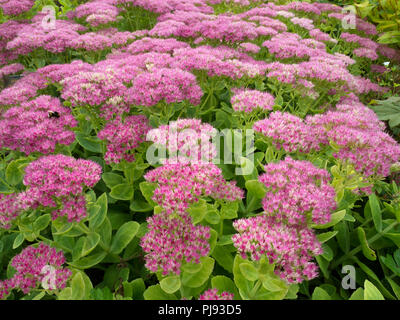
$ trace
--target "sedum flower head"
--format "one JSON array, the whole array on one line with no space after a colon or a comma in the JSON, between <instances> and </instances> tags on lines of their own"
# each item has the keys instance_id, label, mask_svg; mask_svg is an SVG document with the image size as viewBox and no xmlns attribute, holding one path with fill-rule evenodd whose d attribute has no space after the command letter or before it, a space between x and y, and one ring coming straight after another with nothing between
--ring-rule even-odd
<instances>
[{"instance_id":1,"label":"sedum flower head","mask_svg":"<svg viewBox=\"0 0 400 320\"><path fill-rule=\"evenodd\" d=\"M186 159L182 158L178 161L170 160L166 160L163 166L159 167L148 172L144 177L148 182L157 183L158 185L154 192L153 200L163 208L168 214L177 213L184 213L190 204L197 202L202 197L209 197L229 201L240 200L243 196L243 191L235 185L235 182L228 182L223 178L221 170L215 164L206 162L199 162L193 163Z\"/></svg>"},{"instance_id":2,"label":"sedum flower head","mask_svg":"<svg viewBox=\"0 0 400 320\"><path fill-rule=\"evenodd\" d=\"M23 210L21 202L18 194L8 194L10 195L2 194L0 192L0 228L4 228L7 229L10 227L10 223L16 218L17 218L22 211Z\"/></svg>"},{"instance_id":3,"label":"sedum flower head","mask_svg":"<svg viewBox=\"0 0 400 320\"><path fill-rule=\"evenodd\" d=\"M135 115L126 117L123 122L119 117L113 121L109 121L102 130L98 133L98 137L103 140L107 141L107 150L104 157L106 163L118 163L123 159L130 162L134 161L135 158L133 152L145 139L147 133L150 129L146 116L142 115Z\"/></svg>"},{"instance_id":4,"label":"sedum flower head","mask_svg":"<svg viewBox=\"0 0 400 320\"><path fill-rule=\"evenodd\" d=\"M25 176L23 182L27 186L27 190L20 195L23 205L33 208L40 206L48 207L56 209L52 213L54 219L60 216L67 216L68 221L79 221L86 216L86 203L84 195L85 189L93 187L101 179L101 166L91 160L77 159L60 154L41 157L28 165L25 169Z\"/></svg>"},{"instance_id":5,"label":"sedum flower head","mask_svg":"<svg viewBox=\"0 0 400 320\"><path fill-rule=\"evenodd\" d=\"M236 90L235 94L231 98L232 107L234 110L239 112L242 111L249 113L255 110L262 110L266 111L271 110L274 104L274 97L267 92L263 92L256 90L247 89L243 90Z\"/></svg>"},{"instance_id":6,"label":"sedum flower head","mask_svg":"<svg viewBox=\"0 0 400 320\"><path fill-rule=\"evenodd\" d=\"M71 113L70 109L62 106L59 99L45 95L37 97L33 100L22 103L20 107L14 107L9 109L0 116L0 148L9 148L13 150L18 150L26 154L37 152L48 154L54 152L57 144L70 145L75 139L75 135L70 129L77 126L77 122Z\"/></svg>"},{"instance_id":7,"label":"sedum flower head","mask_svg":"<svg viewBox=\"0 0 400 320\"><path fill-rule=\"evenodd\" d=\"M221 292L221 294L218 294L218 290L215 288L207 290L200 295L198 300L233 300L234 296L233 294L225 291Z\"/></svg>"},{"instance_id":8,"label":"sedum flower head","mask_svg":"<svg viewBox=\"0 0 400 320\"><path fill-rule=\"evenodd\" d=\"M188 262L199 263L201 257L208 255L210 248L208 241L210 234L210 228L200 225L196 226L192 224L191 217L187 214L182 214L177 217L173 217L165 212L153 215L147 219L148 225L148 231L141 241L141 246L145 253L146 267L153 272L162 271L163 275L172 274L180 274L180 268L183 262Z\"/></svg>"},{"instance_id":9,"label":"sedum flower head","mask_svg":"<svg viewBox=\"0 0 400 320\"><path fill-rule=\"evenodd\" d=\"M237 220L232 224L239 233L232 236L233 243L243 258L249 257L253 260L258 260L263 256L267 257L270 264L275 264L275 271L281 278L286 280L290 283L299 283L305 280L310 280L314 278L318 275L318 268L316 264L311 261L316 255L322 254L322 248L313 231L307 227L291 226L279 221L275 217L271 217L264 215L260 216Z\"/></svg>"},{"instance_id":10,"label":"sedum flower head","mask_svg":"<svg viewBox=\"0 0 400 320\"><path fill-rule=\"evenodd\" d=\"M262 202L265 213L269 216L273 216L278 221L282 221L290 225L306 225L311 222L317 224L324 224L330 221L331 212L336 209L335 194L334 188L329 185L330 175L328 171L315 167L311 162L296 160L286 157L285 160L278 163L271 163L265 166L265 173L259 177L259 181L266 185L267 192Z\"/></svg>"},{"instance_id":11,"label":"sedum flower head","mask_svg":"<svg viewBox=\"0 0 400 320\"><path fill-rule=\"evenodd\" d=\"M256 122L253 127L256 132L260 132L265 136L271 139L275 147L279 149L282 148L287 152L294 152L299 151L304 153L308 153L313 150L320 150L319 139L316 139L319 135L317 128L314 130L305 124L301 118L286 112L284 113L277 111L271 113L268 118Z\"/></svg>"},{"instance_id":12,"label":"sedum flower head","mask_svg":"<svg viewBox=\"0 0 400 320\"><path fill-rule=\"evenodd\" d=\"M27 247L19 254L12 259L11 265L16 271L12 278L4 281L2 284L0 281L0 299L6 297L12 289L20 289L25 294L29 293L32 289L36 289L40 286L45 286L44 289L55 290L64 288L72 273L68 268L64 268L63 265L66 261L62 251L57 252L57 250L41 242L37 247L31 246Z\"/></svg>"}]
</instances>

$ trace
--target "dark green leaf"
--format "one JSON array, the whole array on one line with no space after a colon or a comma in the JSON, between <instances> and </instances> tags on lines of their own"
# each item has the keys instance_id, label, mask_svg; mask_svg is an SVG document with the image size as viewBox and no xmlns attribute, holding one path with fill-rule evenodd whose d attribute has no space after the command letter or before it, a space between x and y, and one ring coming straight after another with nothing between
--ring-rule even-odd
<instances>
[{"instance_id":1,"label":"dark green leaf","mask_svg":"<svg viewBox=\"0 0 400 320\"><path fill-rule=\"evenodd\" d=\"M358 227L357 230L358 239L359 239L362 249L362 251L365 257L370 260L372 261L376 260L376 255L374 251L369 246L367 241L365 232L362 227Z\"/></svg>"},{"instance_id":2,"label":"dark green leaf","mask_svg":"<svg viewBox=\"0 0 400 320\"><path fill-rule=\"evenodd\" d=\"M380 232L382 231L382 216L380 207L379 202L375 194L371 194L369 197L369 202L371 210L371 212L374 224L377 231Z\"/></svg>"},{"instance_id":3,"label":"dark green leaf","mask_svg":"<svg viewBox=\"0 0 400 320\"><path fill-rule=\"evenodd\" d=\"M225 249L221 246L216 246L212 252L212 256L217 262L220 265L226 270L231 273L232 273L233 263L234 259L232 255Z\"/></svg>"}]
</instances>

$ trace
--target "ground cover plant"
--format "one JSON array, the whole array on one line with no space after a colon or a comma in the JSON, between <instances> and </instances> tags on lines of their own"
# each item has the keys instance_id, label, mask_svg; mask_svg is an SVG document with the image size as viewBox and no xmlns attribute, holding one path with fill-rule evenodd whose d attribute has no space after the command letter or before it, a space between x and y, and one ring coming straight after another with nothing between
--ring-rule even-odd
<instances>
[{"instance_id":1,"label":"ground cover plant","mask_svg":"<svg viewBox=\"0 0 400 320\"><path fill-rule=\"evenodd\" d=\"M400 54L397 47L377 42L380 35L375 25L347 11L339 3L238 0L22 0L0 0L0 299L170 300L277 300L286 299L341 300L400 299L400 213L399 76Z\"/></svg>"}]
</instances>

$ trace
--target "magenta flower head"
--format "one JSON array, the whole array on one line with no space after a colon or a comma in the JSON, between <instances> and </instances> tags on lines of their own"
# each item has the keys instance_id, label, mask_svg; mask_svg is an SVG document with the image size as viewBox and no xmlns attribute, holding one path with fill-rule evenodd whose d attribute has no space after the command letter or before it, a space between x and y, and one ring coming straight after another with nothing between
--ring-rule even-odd
<instances>
[{"instance_id":1,"label":"magenta flower head","mask_svg":"<svg viewBox=\"0 0 400 320\"><path fill-rule=\"evenodd\" d=\"M242 111L249 113L255 110L262 110L267 111L272 110L274 103L274 97L270 94L266 92L262 92L257 90L245 89L247 90L236 90L233 95L231 99L232 107L234 110L239 112Z\"/></svg>"},{"instance_id":2,"label":"magenta flower head","mask_svg":"<svg viewBox=\"0 0 400 320\"><path fill-rule=\"evenodd\" d=\"M353 95L346 99L342 99L341 103L337 104L335 111L329 111L323 114L309 117L306 121L310 127L318 128L321 133L319 138L323 139L325 144L332 142L340 149L333 154L337 158L349 162L354 165L355 170L367 177L376 177L381 178L390 175L390 166L399 160L400 156L400 147L396 141L388 134L384 130L385 126L383 122L379 120L375 113L370 109L364 105Z\"/></svg>"},{"instance_id":3,"label":"magenta flower head","mask_svg":"<svg viewBox=\"0 0 400 320\"><path fill-rule=\"evenodd\" d=\"M127 100L130 104L148 106L152 106L161 101L168 103L187 101L194 105L199 104L203 93L199 85L197 84L196 77L192 74L186 71L180 69L158 68L153 70L151 67L147 67L151 71L140 73L133 81L133 85L127 92L126 96Z\"/></svg>"},{"instance_id":4,"label":"magenta flower head","mask_svg":"<svg viewBox=\"0 0 400 320\"><path fill-rule=\"evenodd\" d=\"M86 216L86 204L84 194L86 188L92 188L101 179L101 166L91 160L78 159L60 154L41 157L28 165L25 169L24 183L28 188L21 197L23 204L32 208L36 208L40 206L48 207L56 209L52 213L54 219L60 216L67 216L68 221L79 221Z\"/></svg>"},{"instance_id":5,"label":"magenta flower head","mask_svg":"<svg viewBox=\"0 0 400 320\"><path fill-rule=\"evenodd\" d=\"M0 6L3 11L4 15L11 15L15 16L30 10L36 2L33 0L0 0Z\"/></svg>"},{"instance_id":6,"label":"magenta flower head","mask_svg":"<svg viewBox=\"0 0 400 320\"><path fill-rule=\"evenodd\" d=\"M76 127L77 122L71 113L70 109L62 106L59 99L44 95L24 103L19 107L13 107L4 112L0 117L0 148L8 148L14 150L18 150L28 155L33 152L39 152L44 154L48 154L54 152L57 144L70 145L75 139L75 133L69 129Z\"/></svg>"},{"instance_id":7,"label":"magenta flower head","mask_svg":"<svg viewBox=\"0 0 400 320\"><path fill-rule=\"evenodd\" d=\"M23 71L25 67L22 64L18 63L14 63L0 68L0 77L2 77L8 75L17 73Z\"/></svg>"},{"instance_id":8,"label":"magenta flower head","mask_svg":"<svg viewBox=\"0 0 400 320\"><path fill-rule=\"evenodd\" d=\"M169 152L169 160L174 156L177 158L182 157L189 159L191 162L204 161L212 162L210 161L217 156L217 152L216 148L211 139L217 134L217 130L207 123L202 123L201 119L179 119L179 120L171 122L167 125L161 125L158 129L153 129L148 132L147 139L154 142L158 146L165 147Z\"/></svg>"},{"instance_id":9,"label":"magenta flower head","mask_svg":"<svg viewBox=\"0 0 400 320\"><path fill-rule=\"evenodd\" d=\"M279 149L282 148L287 152L293 152L300 151L298 152L308 153L313 150L320 150L320 142L318 137L322 136L317 130L324 132L319 128L307 126L302 119L289 113L284 113L277 111L270 114L268 118L256 122L252 128L257 132L259 132L270 139L275 147Z\"/></svg>"},{"instance_id":10,"label":"magenta flower head","mask_svg":"<svg viewBox=\"0 0 400 320\"><path fill-rule=\"evenodd\" d=\"M27 247L19 254L12 259L11 265L16 271L12 278L0 284L0 299L6 297L12 289L20 289L25 295L33 289L41 287L47 290L57 290L65 288L66 284L72 273L68 268L64 268L63 265L66 261L62 251L57 252L55 248L41 242L37 247L31 246Z\"/></svg>"},{"instance_id":11,"label":"magenta flower head","mask_svg":"<svg viewBox=\"0 0 400 320\"><path fill-rule=\"evenodd\" d=\"M12 289L10 281L9 279L5 279L7 280L0 281L0 300L7 298L7 297L11 292L13 288Z\"/></svg>"},{"instance_id":12,"label":"magenta flower head","mask_svg":"<svg viewBox=\"0 0 400 320\"><path fill-rule=\"evenodd\" d=\"M108 102L110 98L118 96L122 97L127 89L119 79L118 81L116 73L110 69L109 70L94 72L80 72L70 77L64 78L60 83L64 86L62 94L62 98L71 102L72 106L84 106L82 105L98 106Z\"/></svg>"},{"instance_id":13,"label":"magenta flower head","mask_svg":"<svg viewBox=\"0 0 400 320\"><path fill-rule=\"evenodd\" d=\"M243 191L232 181L228 182L223 178L221 170L214 163L203 162L191 163L190 160L181 158L177 161L166 160L163 166L159 167L148 172L144 177L148 182L157 183L158 185L154 192L153 200L170 214L175 213L184 213L190 204L197 202L202 197L210 197L214 199L219 199L227 201L235 201L243 198Z\"/></svg>"},{"instance_id":14,"label":"magenta flower head","mask_svg":"<svg viewBox=\"0 0 400 320\"><path fill-rule=\"evenodd\" d=\"M199 263L201 257L208 255L210 248L208 241L210 237L210 228L205 226L200 225L196 226L192 224L191 217L187 214L182 214L178 217L173 217L165 212L154 215L147 219L148 225L148 231L141 241L141 247L145 253L146 267L152 272L162 271L163 275L171 274L175 274L179 275L181 271L180 268L183 262L189 262Z\"/></svg>"},{"instance_id":15,"label":"magenta flower head","mask_svg":"<svg viewBox=\"0 0 400 320\"><path fill-rule=\"evenodd\" d=\"M290 283L298 283L315 278L318 274L318 268L315 263L311 262L314 256L322 254L322 248L314 233L311 229L288 225L279 221L274 217L269 217L265 215L255 217L237 220L232 224L239 233L232 236L233 244L244 259L249 257L253 260L258 260L263 256L267 257L270 264L275 264L275 273Z\"/></svg>"},{"instance_id":16,"label":"magenta flower head","mask_svg":"<svg viewBox=\"0 0 400 320\"><path fill-rule=\"evenodd\" d=\"M22 211L22 207L20 199L18 194L8 194L10 195L2 194L0 192L0 228L8 229L10 226L11 221L13 221Z\"/></svg>"},{"instance_id":17,"label":"magenta flower head","mask_svg":"<svg viewBox=\"0 0 400 320\"><path fill-rule=\"evenodd\" d=\"M330 175L328 171L315 167L311 162L294 160L287 156L285 160L278 163L271 163L265 166L265 173L259 177L259 181L263 183L267 188L267 192L262 202L266 214L291 225L306 225L311 222L317 224L324 224L329 222L331 217L331 212L336 209L335 192L334 188L329 185Z\"/></svg>"},{"instance_id":18,"label":"magenta flower head","mask_svg":"<svg viewBox=\"0 0 400 320\"><path fill-rule=\"evenodd\" d=\"M107 141L107 150L104 158L107 164L118 163L123 159L131 163L135 159L133 151L145 140L147 132L152 128L149 126L148 119L143 115L127 116L123 122L119 117L113 121L109 121L105 126L98 134L99 139Z\"/></svg>"},{"instance_id":19,"label":"magenta flower head","mask_svg":"<svg viewBox=\"0 0 400 320\"><path fill-rule=\"evenodd\" d=\"M97 26L104 25L116 21L119 13L119 9L115 6L111 4L105 3L102 1L93 1L80 5L76 8L74 12L70 13L70 17L74 16L79 19L87 18L84 20L89 24L94 27L99 27Z\"/></svg>"},{"instance_id":20,"label":"magenta flower head","mask_svg":"<svg viewBox=\"0 0 400 320\"><path fill-rule=\"evenodd\" d=\"M218 290L215 288L211 289L210 289L204 292L199 296L198 300L233 300L234 296L233 294L225 291L220 294L218 294Z\"/></svg>"}]
</instances>

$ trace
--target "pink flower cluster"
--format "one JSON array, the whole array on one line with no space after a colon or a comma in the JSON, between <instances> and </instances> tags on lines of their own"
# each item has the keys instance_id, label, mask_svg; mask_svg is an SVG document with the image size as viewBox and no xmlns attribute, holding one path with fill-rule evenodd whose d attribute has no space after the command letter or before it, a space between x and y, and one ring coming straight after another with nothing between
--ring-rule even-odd
<instances>
[{"instance_id":1,"label":"pink flower cluster","mask_svg":"<svg viewBox=\"0 0 400 320\"><path fill-rule=\"evenodd\" d=\"M343 100L336 106L336 110L332 110L325 113L307 117L305 121L288 113L275 112L270 114L269 118L254 123L254 130L261 133L271 139L276 148L282 148L289 153L298 151L307 153L313 150L319 150L320 146L327 145L332 141L339 149L334 151L334 156L345 161L352 163L357 171L368 177L369 176L385 177L389 175L391 164L399 160L400 154L400 147L394 139L384 132L384 124L379 120L374 112L359 102L358 98L353 95Z\"/></svg>"},{"instance_id":2,"label":"pink flower cluster","mask_svg":"<svg viewBox=\"0 0 400 320\"><path fill-rule=\"evenodd\" d=\"M11 222L17 218L22 211L22 206L18 195L16 194L8 194L10 195L2 194L0 192L0 230L1 228L8 229L10 226Z\"/></svg>"},{"instance_id":3,"label":"pink flower cluster","mask_svg":"<svg viewBox=\"0 0 400 320\"><path fill-rule=\"evenodd\" d=\"M179 41L174 38L169 38L165 39L161 38L160 39L156 38L145 37L135 41L127 47L121 49L121 51L130 53L131 54L136 54L148 52L169 53L173 53L175 49L187 48L191 47L185 42Z\"/></svg>"},{"instance_id":4,"label":"pink flower cluster","mask_svg":"<svg viewBox=\"0 0 400 320\"><path fill-rule=\"evenodd\" d=\"M283 59L294 57L303 58L307 56L311 56L315 50L310 49L307 45L301 44L300 39L301 39L300 35L294 33L284 32L272 37L271 39L264 42L261 46L267 47L269 52L274 55L278 58Z\"/></svg>"},{"instance_id":5,"label":"pink flower cluster","mask_svg":"<svg viewBox=\"0 0 400 320\"><path fill-rule=\"evenodd\" d=\"M318 41L322 41L337 42L337 40L330 37L330 35L326 33L321 31L320 29L316 28L309 31L309 36Z\"/></svg>"},{"instance_id":6,"label":"pink flower cluster","mask_svg":"<svg viewBox=\"0 0 400 320\"><path fill-rule=\"evenodd\" d=\"M215 128L206 123L202 123L200 119L179 119L179 120L171 122L167 125L162 125L155 129L150 130L147 137L149 141L153 142L158 146L164 146L169 152L169 159L175 158L177 160L182 157L187 159L192 162L203 161L211 162L212 159L216 157L217 153L216 147L211 141L213 137L217 133Z\"/></svg>"},{"instance_id":7,"label":"pink flower cluster","mask_svg":"<svg viewBox=\"0 0 400 320\"><path fill-rule=\"evenodd\" d=\"M353 50L353 54L359 57L364 57L374 61L375 59L376 61L379 57L375 50L368 48L361 47Z\"/></svg>"},{"instance_id":8,"label":"pink flower cluster","mask_svg":"<svg viewBox=\"0 0 400 320\"><path fill-rule=\"evenodd\" d=\"M24 70L25 68L23 65L18 63L14 63L0 68L0 78L5 76L8 75L12 74L17 73Z\"/></svg>"},{"instance_id":9,"label":"pink flower cluster","mask_svg":"<svg viewBox=\"0 0 400 320\"><path fill-rule=\"evenodd\" d=\"M237 220L233 223L234 227L239 233L232 236L233 243L243 258L247 258L248 254L252 260L259 260L261 256L266 256L271 264L275 264L275 273L290 283L299 283L305 280L310 280L314 278L318 275L318 268L316 264L310 261L317 255L323 254L322 248L320 243L311 229L291 226L279 221L274 217L260 215L260 216L244 219Z\"/></svg>"},{"instance_id":10,"label":"pink flower cluster","mask_svg":"<svg viewBox=\"0 0 400 320\"><path fill-rule=\"evenodd\" d=\"M96 1L91 1L87 3L83 4L79 6L72 12L67 15L70 19L74 17L79 19L83 19L92 26L94 27L116 21L118 15L120 10L115 6L110 3L110 4L100 0Z\"/></svg>"},{"instance_id":11,"label":"pink flower cluster","mask_svg":"<svg viewBox=\"0 0 400 320\"><path fill-rule=\"evenodd\" d=\"M331 83L335 83L336 86L341 86L346 91L351 90L360 93L367 93L371 91L380 92L384 92L385 89L374 83L369 79L363 78L359 76L355 76L348 71L347 66L355 62L354 60L345 55L335 53L335 55L331 55L320 49L313 49L309 47L302 53L308 52L313 54L308 61L297 63L299 64L286 64L278 62L273 62L267 65L267 76L276 78L280 81L286 83L296 84L297 80L301 78L308 79L314 79L325 80ZM300 49L293 47L294 52Z\"/></svg>"},{"instance_id":12,"label":"pink flower cluster","mask_svg":"<svg viewBox=\"0 0 400 320\"><path fill-rule=\"evenodd\" d=\"M222 46L215 48L208 46L202 46L195 48L188 48L178 49L174 51L172 66L178 67L184 70L191 72L195 70L205 70L210 77L217 76L226 76L235 79L243 77L248 77L252 78L263 74L265 70L265 63L255 60L244 54L227 47Z\"/></svg>"},{"instance_id":13,"label":"pink flower cluster","mask_svg":"<svg viewBox=\"0 0 400 320\"><path fill-rule=\"evenodd\" d=\"M233 300L234 296L233 294L225 291L221 292L221 294L218 294L218 290L215 288L204 291L199 297L198 300Z\"/></svg>"},{"instance_id":14,"label":"pink flower cluster","mask_svg":"<svg viewBox=\"0 0 400 320\"><path fill-rule=\"evenodd\" d=\"M11 106L20 105L20 104L36 97L38 93L38 90L47 88L47 79L37 72L33 72L26 75L21 79L17 80L11 87L3 89L0 93L0 105L5 106Z\"/></svg>"},{"instance_id":15,"label":"pink flower cluster","mask_svg":"<svg viewBox=\"0 0 400 320\"><path fill-rule=\"evenodd\" d=\"M64 86L61 97L66 100L69 100L73 106L80 106L84 105L97 106L107 102L111 98L118 96L123 97L127 89L120 81L116 81L115 73L111 70L107 70L103 72L80 72L70 77L67 77L59 82Z\"/></svg>"},{"instance_id":16,"label":"pink flower cluster","mask_svg":"<svg viewBox=\"0 0 400 320\"><path fill-rule=\"evenodd\" d=\"M275 163L271 163L265 166L265 173L259 177L259 181L265 185L267 189L267 193L262 202L264 210L266 215L274 217L276 221L281 221L287 224L302 226L310 223L319 224L324 224L330 222L330 214L336 207L334 188L329 185L330 175L328 171L315 167L311 162L296 160L286 157L285 160Z\"/></svg>"},{"instance_id":17,"label":"pink flower cluster","mask_svg":"<svg viewBox=\"0 0 400 320\"><path fill-rule=\"evenodd\" d=\"M368 35L376 35L379 33L378 32L375 25L366 21L366 20L356 17L355 24L356 27L358 31L361 31ZM329 13L328 16L330 18L334 18L343 21L343 19L346 19L347 15L346 13L336 12L332 12L334 13Z\"/></svg>"},{"instance_id":18,"label":"pink flower cluster","mask_svg":"<svg viewBox=\"0 0 400 320\"><path fill-rule=\"evenodd\" d=\"M210 237L210 228L200 225L194 226L191 221L191 217L186 213L179 215L179 217L173 217L164 212L150 216L147 220L149 230L141 240L141 246L146 255L146 267L153 272L162 271L163 275L171 274L175 274L179 275L181 271L180 269L183 262L188 262L199 263L201 257L205 256L209 253L210 247L208 241Z\"/></svg>"},{"instance_id":19,"label":"pink flower cluster","mask_svg":"<svg viewBox=\"0 0 400 320\"><path fill-rule=\"evenodd\" d=\"M256 29L257 25L254 23L242 20L238 16L222 14L218 15L208 15L195 12L177 12L166 14L159 18L159 21L149 33L149 35L154 36L167 37L171 36L178 37L201 37L223 41L229 43L234 43L239 41L243 41L247 39L251 40L255 39L259 35Z\"/></svg>"},{"instance_id":20,"label":"pink flower cluster","mask_svg":"<svg viewBox=\"0 0 400 320\"><path fill-rule=\"evenodd\" d=\"M27 186L27 190L20 194L20 200L24 206L34 209L40 206L47 207L56 209L52 213L53 219L66 215L69 222L76 221L78 222L86 216L86 203L84 194L86 187L93 187L101 179L101 166L91 160L75 159L71 157L60 154L57 155L51 155L42 157L30 163L25 169L25 176L23 182Z\"/></svg>"},{"instance_id":21,"label":"pink flower cluster","mask_svg":"<svg viewBox=\"0 0 400 320\"><path fill-rule=\"evenodd\" d=\"M149 11L161 14L168 13L177 10L185 12L189 12L212 13L214 8L208 5L208 1L200 0L162 0L164 1L156 0L118 0L117 3L124 3L133 5L141 7Z\"/></svg>"},{"instance_id":22,"label":"pink flower cluster","mask_svg":"<svg viewBox=\"0 0 400 320\"><path fill-rule=\"evenodd\" d=\"M400 158L400 147L397 142L384 131L384 124L377 117L375 113L357 100L349 99L342 99L341 103L336 106L336 111L329 111L325 114L308 117L306 121L311 126L316 126L325 130L325 134L319 136L320 142L327 144L331 140L341 149L334 154L337 158L348 161L353 164L356 170L367 176L387 177L390 173L390 166Z\"/></svg>"},{"instance_id":23,"label":"pink flower cluster","mask_svg":"<svg viewBox=\"0 0 400 320\"><path fill-rule=\"evenodd\" d=\"M62 251L57 252L57 250L42 242L37 247L31 246L27 247L19 254L12 259L11 265L16 271L12 278L0 282L0 299L4 299L10 294L12 289L20 289L24 294L28 294L32 290L44 285L49 287L43 289L56 290L65 288L67 282L72 274L71 270L62 266L66 261Z\"/></svg>"},{"instance_id":24,"label":"pink flower cluster","mask_svg":"<svg viewBox=\"0 0 400 320\"><path fill-rule=\"evenodd\" d=\"M270 139L275 147L278 149L282 148L288 153L299 151L299 152L308 153L314 150L315 151L320 149L319 145L320 141L316 138L322 133L316 128L307 126L302 119L289 113L284 113L277 111L270 114L268 118L254 122L253 129L257 132L259 132Z\"/></svg>"},{"instance_id":25,"label":"pink flower cluster","mask_svg":"<svg viewBox=\"0 0 400 320\"><path fill-rule=\"evenodd\" d=\"M390 59L395 61L400 62L400 54L399 50L394 49L389 47L389 46L383 44L379 44L377 51L382 55Z\"/></svg>"},{"instance_id":26,"label":"pink flower cluster","mask_svg":"<svg viewBox=\"0 0 400 320\"><path fill-rule=\"evenodd\" d=\"M166 160L162 166L152 170L145 174L145 178L148 182L157 183L158 185L154 192L153 200L163 208L168 214L177 213L184 213L190 204L197 202L202 197L210 197L214 199L219 199L227 201L234 201L243 198L243 191L235 185L235 182L228 182L223 178L221 169L212 163L206 162L200 162L192 163L189 159L182 158L177 161L171 160Z\"/></svg>"},{"instance_id":27,"label":"pink flower cluster","mask_svg":"<svg viewBox=\"0 0 400 320\"><path fill-rule=\"evenodd\" d=\"M65 20L56 20L55 29L50 29L48 30L42 27L43 14L38 14L33 19L31 24L24 25L19 29L15 38L8 42L6 46L7 50L12 50L18 54L25 55L40 47L52 53L59 53L65 51L66 48L71 47L71 41L79 36L79 31L84 31L87 29L79 24Z\"/></svg>"},{"instance_id":28,"label":"pink flower cluster","mask_svg":"<svg viewBox=\"0 0 400 320\"><path fill-rule=\"evenodd\" d=\"M334 188L329 185L330 176L328 171L315 167L311 162L296 160L287 157L282 161L275 163L271 163L265 166L265 173L259 176L259 181L263 183L268 191L262 201L264 213L254 217L236 220L233 224L238 233L232 236L233 244L244 259L249 258L253 260L258 260L264 255L270 263L275 265L275 273L290 283L297 283L315 278L318 274L318 266L311 261L314 257L323 253L321 245L313 230L309 228L310 223L323 224L330 222L331 212L336 209L335 192Z\"/></svg>"},{"instance_id":29,"label":"pink flower cluster","mask_svg":"<svg viewBox=\"0 0 400 320\"><path fill-rule=\"evenodd\" d=\"M33 0L0 0L0 7L5 15L13 15L15 16L30 10L36 2Z\"/></svg>"},{"instance_id":30,"label":"pink flower cluster","mask_svg":"<svg viewBox=\"0 0 400 320\"><path fill-rule=\"evenodd\" d=\"M390 70L384 66L375 64L374 64L372 65L371 66L371 72L380 73L381 73L381 74L386 72Z\"/></svg>"},{"instance_id":31,"label":"pink flower cluster","mask_svg":"<svg viewBox=\"0 0 400 320\"><path fill-rule=\"evenodd\" d=\"M208 242L211 228L199 225L195 226L187 210L190 204L197 202L202 197L209 197L229 201L237 200L243 198L243 191L236 187L235 183L225 181L219 168L209 162L192 163L190 159L180 158L178 162L166 160L162 166L150 171L144 176L147 181L158 184L154 191L153 200L162 207L162 212L147 219L149 232L142 238L141 245L145 253L146 266L150 271L155 272L162 270L163 274L180 274L180 268L183 261L198 263L200 258L209 254L210 247ZM184 121L177 124L184 126ZM194 125L190 119L189 124Z\"/></svg>"},{"instance_id":32,"label":"pink flower cluster","mask_svg":"<svg viewBox=\"0 0 400 320\"><path fill-rule=\"evenodd\" d=\"M243 90L238 90L234 91L234 94L231 99L232 108L238 112L244 112L249 113L255 110L262 110L267 111L272 110L273 105L275 100L273 96L267 92L262 92L257 90L245 89Z\"/></svg>"},{"instance_id":33,"label":"pink flower cluster","mask_svg":"<svg viewBox=\"0 0 400 320\"><path fill-rule=\"evenodd\" d=\"M340 38L347 42L357 43L358 44L362 47L369 48L375 50L379 47L379 44L378 44L374 41L368 38L359 36L357 34L353 34L345 32L342 32Z\"/></svg>"},{"instance_id":34,"label":"pink flower cluster","mask_svg":"<svg viewBox=\"0 0 400 320\"><path fill-rule=\"evenodd\" d=\"M24 25L26 25L26 21L20 21L10 20L0 24L0 66L7 65L5 64L11 63L18 58L18 54L12 51L6 49L8 41L12 40L17 34L20 28Z\"/></svg>"},{"instance_id":35,"label":"pink flower cluster","mask_svg":"<svg viewBox=\"0 0 400 320\"><path fill-rule=\"evenodd\" d=\"M259 52L261 48L257 45L253 43L249 42L244 42L239 45L240 49L244 51L245 52L251 53L255 54Z\"/></svg>"},{"instance_id":36,"label":"pink flower cluster","mask_svg":"<svg viewBox=\"0 0 400 320\"><path fill-rule=\"evenodd\" d=\"M33 152L40 152L44 154L48 154L54 152L57 144L70 145L75 139L75 135L70 129L77 126L77 122L69 109L62 106L59 99L44 95L42 95L30 101L22 103L21 106L11 108L4 112L0 117L0 148L8 148L14 150L18 150L28 155Z\"/></svg>"},{"instance_id":37,"label":"pink flower cluster","mask_svg":"<svg viewBox=\"0 0 400 320\"><path fill-rule=\"evenodd\" d=\"M291 22L310 31L314 29L313 20L305 18L302 18L294 17L290 19Z\"/></svg>"},{"instance_id":38,"label":"pink flower cluster","mask_svg":"<svg viewBox=\"0 0 400 320\"><path fill-rule=\"evenodd\" d=\"M104 156L105 163L118 163L123 159L131 163L135 158L133 152L145 139L147 132L151 129L148 123L146 116L142 115L127 116L123 121L119 118L108 122L102 130L98 134L99 139L107 141L107 150Z\"/></svg>"},{"instance_id":39,"label":"pink flower cluster","mask_svg":"<svg viewBox=\"0 0 400 320\"><path fill-rule=\"evenodd\" d=\"M159 101L164 101L169 104L175 102L188 101L194 105L199 104L203 93L200 87L197 83L196 78L193 74L176 68L158 68L148 72L144 72L137 75L133 81L132 87L127 90L126 95L127 102L131 104L138 105L151 106L156 105Z\"/></svg>"}]
</instances>

